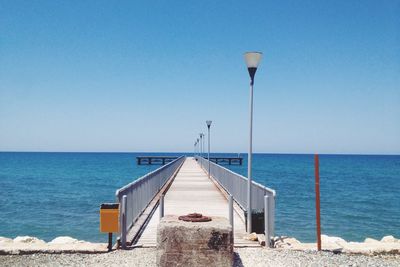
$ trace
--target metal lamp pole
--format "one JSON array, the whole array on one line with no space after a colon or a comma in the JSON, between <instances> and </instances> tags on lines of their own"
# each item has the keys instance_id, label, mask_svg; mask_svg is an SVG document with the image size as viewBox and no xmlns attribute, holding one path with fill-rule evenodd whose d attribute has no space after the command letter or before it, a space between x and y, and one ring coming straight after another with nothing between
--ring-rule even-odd
<instances>
[{"instance_id":1,"label":"metal lamp pole","mask_svg":"<svg viewBox=\"0 0 400 267\"><path fill-rule=\"evenodd\" d=\"M199 143L199 138L197 138L197 155L199 155L200 150L199 146L200 148Z\"/></svg>"},{"instance_id":2,"label":"metal lamp pole","mask_svg":"<svg viewBox=\"0 0 400 267\"><path fill-rule=\"evenodd\" d=\"M252 205L251 201L252 197L252 191L251 187L252 183L252 137L253 115L253 93L254 77L258 66L261 60L262 54L261 52L246 52L244 55L245 60L251 80L250 83L250 90L249 113L249 137L248 160L248 177L247 200L247 229L248 233L252 233Z\"/></svg>"},{"instance_id":3,"label":"metal lamp pole","mask_svg":"<svg viewBox=\"0 0 400 267\"><path fill-rule=\"evenodd\" d=\"M201 134L202 138L202 157L204 157L204 145L205 139L204 141L205 137L204 139L205 135L203 133Z\"/></svg>"},{"instance_id":4,"label":"metal lamp pole","mask_svg":"<svg viewBox=\"0 0 400 267\"><path fill-rule=\"evenodd\" d=\"M203 134L201 133L199 133L200 139L200 157L203 157Z\"/></svg>"},{"instance_id":5,"label":"metal lamp pole","mask_svg":"<svg viewBox=\"0 0 400 267\"><path fill-rule=\"evenodd\" d=\"M208 130L208 175L210 179L210 127L212 122L211 120L207 120L206 122Z\"/></svg>"},{"instance_id":6,"label":"metal lamp pole","mask_svg":"<svg viewBox=\"0 0 400 267\"><path fill-rule=\"evenodd\" d=\"M199 135L200 139L198 140L200 140L199 147L200 151L199 149L200 153L200 158L202 155L202 136L200 132Z\"/></svg>"}]
</instances>

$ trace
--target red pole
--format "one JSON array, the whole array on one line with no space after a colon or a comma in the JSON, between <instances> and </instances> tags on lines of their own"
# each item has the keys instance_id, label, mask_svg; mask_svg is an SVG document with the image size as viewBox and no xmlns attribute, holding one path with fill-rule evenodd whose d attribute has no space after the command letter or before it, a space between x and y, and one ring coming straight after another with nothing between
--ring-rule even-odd
<instances>
[{"instance_id":1,"label":"red pole","mask_svg":"<svg viewBox=\"0 0 400 267\"><path fill-rule=\"evenodd\" d=\"M319 173L319 159L318 154L315 154L314 160L315 162L315 183L316 203L316 217L317 235L317 239L318 251L321 251L321 232L320 213L320 198Z\"/></svg>"}]
</instances>

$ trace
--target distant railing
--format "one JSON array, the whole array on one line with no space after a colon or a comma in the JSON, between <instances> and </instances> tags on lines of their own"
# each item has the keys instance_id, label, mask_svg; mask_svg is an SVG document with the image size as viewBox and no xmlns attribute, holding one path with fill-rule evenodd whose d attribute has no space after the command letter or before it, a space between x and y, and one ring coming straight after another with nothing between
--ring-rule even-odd
<instances>
[{"instance_id":1,"label":"distant railing","mask_svg":"<svg viewBox=\"0 0 400 267\"><path fill-rule=\"evenodd\" d=\"M207 174L210 168L210 175L229 193L243 210L246 211L247 203L247 186L248 181L247 178L228 169L209 161L205 158L196 156L197 160ZM256 182L252 181L252 209L256 211L264 211L268 220L266 224L268 227L269 235L272 237L274 235L275 201L275 197L276 195L275 190L268 188ZM268 203L266 208L264 203ZM267 195L268 202L265 200Z\"/></svg>"},{"instance_id":2,"label":"distant railing","mask_svg":"<svg viewBox=\"0 0 400 267\"><path fill-rule=\"evenodd\" d=\"M126 234L130 229L152 200L166 183L168 181L181 165L186 158L182 156L152 172L151 172L116 191L116 195L117 201L121 204L120 221L121 235L120 237L122 245L124 246L126 242Z\"/></svg>"}]
</instances>

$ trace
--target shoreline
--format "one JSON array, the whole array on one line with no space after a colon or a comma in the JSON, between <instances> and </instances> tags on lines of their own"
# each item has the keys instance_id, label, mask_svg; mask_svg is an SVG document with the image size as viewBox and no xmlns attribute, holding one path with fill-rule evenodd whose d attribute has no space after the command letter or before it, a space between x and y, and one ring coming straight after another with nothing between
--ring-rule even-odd
<instances>
[{"instance_id":1,"label":"shoreline","mask_svg":"<svg viewBox=\"0 0 400 267\"><path fill-rule=\"evenodd\" d=\"M332 252L337 254L342 253L346 254L375 255L400 255L400 240L391 235L385 236L380 240L367 237L363 242L359 242L347 241L339 237L323 235L321 235L322 250ZM279 248L303 251L317 251L317 243L302 243L295 238L282 236L274 238L274 247Z\"/></svg>"},{"instance_id":2,"label":"shoreline","mask_svg":"<svg viewBox=\"0 0 400 267\"><path fill-rule=\"evenodd\" d=\"M0 237L0 255L21 255L41 253L51 254L70 253L70 254L77 253L83 253L87 254L98 253L104 253L108 252L107 243L94 243L75 239L71 237L65 236L56 237L51 242L46 242L42 240L35 237L25 236L19 236L13 239L2 237Z\"/></svg>"},{"instance_id":3,"label":"shoreline","mask_svg":"<svg viewBox=\"0 0 400 267\"><path fill-rule=\"evenodd\" d=\"M400 265L400 240L390 236L386 236L379 241L366 238L366 242L347 242L338 237L322 236L323 251L316 251L316 243L302 243L294 238L286 237L275 237L275 248L261 247L234 248L234 267L262 267L271 266L275 267L300 266L386 266L391 267ZM12 239L0 237L0 266L104 266L156 266L157 248L148 248L138 247L126 250L114 249L109 252L106 243L92 243L68 237L58 237L47 243L37 238L25 236ZM338 244L353 246L357 243L356 250L338 249Z\"/></svg>"},{"instance_id":4,"label":"shoreline","mask_svg":"<svg viewBox=\"0 0 400 267\"><path fill-rule=\"evenodd\" d=\"M86 254L99 253L108 253L107 243L94 243L76 239L66 236L62 236L55 238L49 243L35 237L25 236L19 236L13 239L4 237L0 237L0 255L21 255L42 253L45 254L54 254L67 253L71 254L78 253ZM339 237L322 235L322 250L326 252L331 252L337 254L357 254L369 256L374 255L400 255L400 240L390 235L384 237L380 240L370 238L366 238L363 242L357 242L347 241ZM271 250L279 250L306 251L310 252L317 251L317 247L316 243L303 243L292 237L280 236L274 238L274 248ZM254 234L255 240L257 240L257 236Z\"/></svg>"}]
</instances>

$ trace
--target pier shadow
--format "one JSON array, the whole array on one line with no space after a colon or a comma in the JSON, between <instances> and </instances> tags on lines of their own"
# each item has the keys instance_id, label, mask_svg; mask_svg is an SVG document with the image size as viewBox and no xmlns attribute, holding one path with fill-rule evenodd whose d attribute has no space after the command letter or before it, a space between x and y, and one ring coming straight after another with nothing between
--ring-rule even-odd
<instances>
[{"instance_id":1,"label":"pier shadow","mask_svg":"<svg viewBox=\"0 0 400 267\"><path fill-rule=\"evenodd\" d=\"M239 254L236 252L234 252L234 260L233 267L244 267L244 266L241 259Z\"/></svg>"}]
</instances>

